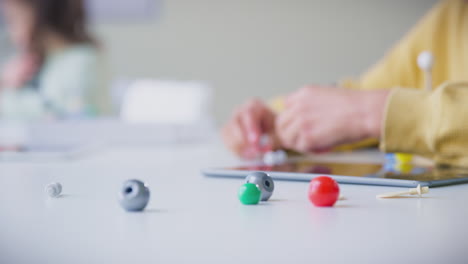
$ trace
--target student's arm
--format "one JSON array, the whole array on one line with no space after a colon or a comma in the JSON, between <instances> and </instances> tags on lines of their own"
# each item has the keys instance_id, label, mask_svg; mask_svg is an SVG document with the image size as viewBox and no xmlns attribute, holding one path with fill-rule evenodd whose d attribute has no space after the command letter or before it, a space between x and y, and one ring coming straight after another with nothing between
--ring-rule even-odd
<instances>
[{"instance_id":1,"label":"student's arm","mask_svg":"<svg viewBox=\"0 0 468 264\"><path fill-rule=\"evenodd\" d=\"M432 91L402 88L396 88L391 90L357 91L342 89L332 89L320 87L307 87L295 93L287 98L285 111L280 114L276 121L276 131L282 145L290 149L302 152L312 152L336 146L342 143L355 142L363 138L380 138L380 148L386 152L399 152L416 154L430 158L438 164L443 164L455 166L468 167L468 82L454 82L445 84Z\"/></svg>"},{"instance_id":2,"label":"student's arm","mask_svg":"<svg viewBox=\"0 0 468 264\"><path fill-rule=\"evenodd\" d=\"M389 89L397 87L403 87L411 89L422 89L424 86L424 74L417 64L417 57L423 51L430 51L434 56L436 61L433 67L432 74L432 82L435 88L447 80L454 77L449 70L460 67L465 62L459 57L453 55L457 52L461 52L467 48L460 46L459 41L462 34L464 22L468 16L468 6L464 0L445 0L433 7L407 35L390 50L382 60L372 67L357 80L348 79L341 82L339 86L350 89L365 90ZM347 144L336 148L336 150L346 150L370 146L375 146L379 143L377 139L368 139L354 144Z\"/></svg>"},{"instance_id":3,"label":"student's arm","mask_svg":"<svg viewBox=\"0 0 468 264\"><path fill-rule=\"evenodd\" d=\"M468 83L446 83L435 91L430 92L407 89L394 89L389 96L383 123L380 148L387 152L401 152L417 154L428 157L440 164L468 167Z\"/></svg>"}]
</instances>

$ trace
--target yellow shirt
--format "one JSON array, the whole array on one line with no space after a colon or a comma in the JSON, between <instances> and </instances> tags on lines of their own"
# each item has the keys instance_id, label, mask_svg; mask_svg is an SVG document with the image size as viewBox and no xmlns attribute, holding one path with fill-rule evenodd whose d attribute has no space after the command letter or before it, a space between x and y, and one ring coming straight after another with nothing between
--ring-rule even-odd
<instances>
[{"instance_id":1,"label":"yellow shirt","mask_svg":"<svg viewBox=\"0 0 468 264\"><path fill-rule=\"evenodd\" d=\"M468 1L462 0L447 0L441 2L434 7L384 58L366 73L357 81L348 80L341 83L345 87L360 89L385 89L397 87L413 88L422 89L424 85L424 75L417 65L417 58L420 53L424 51L429 51L435 56L435 63L432 71L433 85L436 87L448 81L468 81Z\"/></svg>"}]
</instances>

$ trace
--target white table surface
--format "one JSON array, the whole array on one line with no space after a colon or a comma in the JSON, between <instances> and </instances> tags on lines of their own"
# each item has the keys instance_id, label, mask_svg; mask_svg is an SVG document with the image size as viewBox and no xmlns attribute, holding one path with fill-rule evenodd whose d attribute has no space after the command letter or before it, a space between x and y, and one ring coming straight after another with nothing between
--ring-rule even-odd
<instances>
[{"instance_id":1,"label":"white table surface","mask_svg":"<svg viewBox=\"0 0 468 264\"><path fill-rule=\"evenodd\" d=\"M243 180L206 178L199 173L202 168L220 165L232 165L236 160L219 143L200 145L114 148L100 151L78 160L37 163L0 163L0 263L265 263L468 263L468 185L434 188L423 198L404 198L381 200L374 198L377 194L402 188L349 185L340 184L341 192L348 198L332 208L316 208L307 199L307 182L276 182L276 189L271 201L254 206L244 206L238 201L237 191ZM145 181L151 189L151 202L143 213L128 213L122 210L117 201L117 193L123 181L131 178L137 178ZM47 198L43 188L52 181L62 182L64 195L58 199ZM366 155L370 159L381 159L380 155Z\"/></svg>"}]
</instances>

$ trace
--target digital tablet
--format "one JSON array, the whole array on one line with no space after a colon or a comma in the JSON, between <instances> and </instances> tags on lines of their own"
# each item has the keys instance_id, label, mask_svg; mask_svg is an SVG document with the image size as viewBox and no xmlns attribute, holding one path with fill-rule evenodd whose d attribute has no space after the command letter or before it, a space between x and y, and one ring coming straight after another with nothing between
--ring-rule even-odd
<instances>
[{"instance_id":1,"label":"digital tablet","mask_svg":"<svg viewBox=\"0 0 468 264\"><path fill-rule=\"evenodd\" d=\"M353 184L374 185L408 187L416 187L417 185L433 187L465 183L468 183L468 170L459 168L440 167L428 166L417 166L410 163L405 164L391 163L370 163L332 162L328 161L324 162L320 162L305 158L300 159L291 160L283 164L273 166L269 166L260 164L255 164L244 166L206 169L201 172L208 177L224 177L245 178L250 172L261 171L268 173L274 180L299 181L309 181L317 176L324 175L330 176L340 183Z\"/></svg>"}]
</instances>

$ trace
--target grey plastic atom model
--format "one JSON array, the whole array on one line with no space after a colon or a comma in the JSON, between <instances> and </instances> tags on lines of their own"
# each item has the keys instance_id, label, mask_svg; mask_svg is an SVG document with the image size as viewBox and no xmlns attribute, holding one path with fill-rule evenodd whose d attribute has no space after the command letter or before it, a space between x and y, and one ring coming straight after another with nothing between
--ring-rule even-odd
<instances>
[{"instance_id":1,"label":"grey plastic atom model","mask_svg":"<svg viewBox=\"0 0 468 264\"><path fill-rule=\"evenodd\" d=\"M51 197L55 198L60 196L62 191L62 186L61 184L57 182L53 182L53 183L48 184L45 189L45 191L49 197Z\"/></svg>"},{"instance_id":2,"label":"grey plastic atom model","mask_svg":"<svg viewBox=\"0 0 468 264\"><path fill-rule=\"evenodd\" d=\"M261 191L261 201L266 201L272 196L274 189L274 182L272 178L265 173L263 172L254 172L249 174L246 178L246 183L252 183L257 185Z\"/></svg>"},{"instance_id":3,"label":"grey plastic atom model","mask_svg":"<svg viewBox=\"0 0 468 264\"><path fill-rule=\"evenodd\" d=\"M145 208L149 201L150 196L150 192L147 186L141 180L131 179L133 180L128 180L124 182L122 187L119 193L119 200L120 204L125 210L130 211L141 211Z\"/></svg>"}]
</instances>

